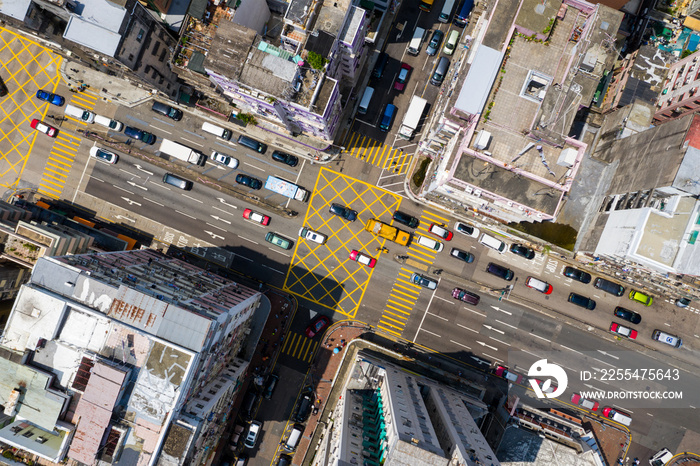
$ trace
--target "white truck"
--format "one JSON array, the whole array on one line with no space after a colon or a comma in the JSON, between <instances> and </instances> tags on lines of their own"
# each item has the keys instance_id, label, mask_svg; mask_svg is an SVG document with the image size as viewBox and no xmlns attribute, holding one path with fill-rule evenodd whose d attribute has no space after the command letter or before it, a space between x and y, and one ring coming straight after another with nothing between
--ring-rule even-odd
<instances>
[{"instance_id":1,"label":"white truck","mask_svg":"<svg viewBox=\"0 0 700 466\"><path fill-rule=\"evenodd\" d=\"M271 175L266 179L265 188L274 192L280 194L289 198L304 202L308 199L309 193L297 185L277 177Z\"/></svg>"},{"instance_id":2,"label":"white truck","mask_svg":"<svg viewBox=\"0 0 700 466\"><path fill-rule=\"evenodd\" d=\"M404 116L403 121L399 130L399 135L406 139L411 139L413 136L419 124L426 106L427 102L426 100L418 96L414 95L412 98L408 109Z\"/></svg>"},{"instance_id":3,"label":"white truck","mask_svg":"<svg viewBox=\"0 0 700 466\"><path fill-rule=\"evenodd\" d=\"M163 139L159 148L160 152L185 162L197 165L204 165L205 157L203 154L183 145L167 139Z\"/></svg>"}]
</instances>

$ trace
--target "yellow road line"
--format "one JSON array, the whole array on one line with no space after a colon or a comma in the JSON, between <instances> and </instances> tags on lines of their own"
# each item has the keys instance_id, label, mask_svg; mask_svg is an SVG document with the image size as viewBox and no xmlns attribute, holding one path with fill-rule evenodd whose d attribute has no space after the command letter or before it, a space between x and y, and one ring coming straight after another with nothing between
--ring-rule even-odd
<instances>
[{"instance_id":1,"label":"yellow road line","mask_svg":"<svg viewBox=\"0 0 700 466\"><path fill-rule=\"evenodd\" d=\"M398 326L393 324L389 322L384 321L383 318L379 320L379 324L380 323L390 326L394 328L404 330L402 329L406 326Z\"/></svg>"},{"instance_id":2,"label":"yellow road line","mask_svg":"<svg viewBox=\"0 0 700 466\"><path fill-rule=\"evenodd\" d=\"M396 293L400 293L415 299L419 296L420 293L418 289L410 288L399 285L395 285L393 291L392 289L392 294ZM402 291L402 289L408 290L407 291ZM412 293L409 292L414 292Z\"/></svg>"},{"instance_id":3,"label":"yellow road line","mask_svg":"<svg viewBox=\"0 0 700 466\"><path fill-rule=\"evenodd\" d=\"M50 157L47 159L57 161L59 160L53 157L59 157L66 160L71 162L71 164L67 164L67 165L72 166L72 162L75 160L60 154L52 152Z\"/></svg>"},{"instance_id":4,"label":"yellow road line","mask_svg":"<svg viewBox=\"0 0 700 466\"><path fill-rule=\"evenodd\" d=\"M61 188L65 187L64 186L63 183L58 183L54 182L49 179L46 178L42 176L42 181L55 185Z\"/></svg>"},{"instance_id":5,"label":"yellow road line","mask_svg":"<svg viewBox=\"0 0 700 466\"><path fill-rule=\"evenodd\" d=\"M290 342L299 334L293 333L295 334L288 335L288 336L282 348L282 352L285 353L287 352L288 347L290 344Z\"/></svg>"},{"instance_id":6,"label":"yellow road line","mask_svg":"<svg viewBox=\"0 0 700 466\"><path fill-rule=\"evenodd\" d=\"M65 179L68 177L68 174L51 169L52 168L45 167L45 172L53 173L54 174L58 177Z\"/></svg>"},{"instance_id":7,"label":"yellow road line","mask_svg":"<svg viewBox=\"0 0 700 466\"><path fill-rule=\"evenodd\" d=\"M67 179L63 178L61 179L49 174L45 173L44 173L42 177L42 179L46 179L45 180L50 182L50 179L52 179L56 181L57 183L58 184L62 186L65 184L66 180Z\"/></svg>"},{"instance_id":8,"label":"yellow road line","mask_svg":"<svg viewBox=\"0 0 700 466\"><path fill-rule=\"evenodd\" d=\"M84 108L89 110L93 110L96 102L94 99L88 100L86 99L82 96L74 95L71 99L71 103L76 103L76 101L82 102L85 103Z\"/></svg>"},{"instance_id":9,"label":"yellow road line","mask_svg":"<svg viewBox=\"0 0 700 466\"><path fill-rule=\"evenodd\" d=\"M50 186L46 186L41 183L40 182L39 186L43 186L42 187L51 191L54 191L59 194L62 193L62 190L57 190Z\"/></svg>"},{"instance_id":10,"label":"yellow road line","mask_svg":"<svg viewBox=\"0 0 700 466\"><path fill-rule=\"evenodd\" d=\"M390 321L402 326L406 326L406 318L402 318L402 320L396 319L389 316L386 314L391 314L391 312L386 310L383 311L382 318L380 319Z\"/></svg>"},{"instance_id":11,"label":"yellow road line","mask_svg":"<svg viewBox=\"0 0 700 466\"><path fill-rule=\"evenodd\" d=\"M409 318L411 314L412 313L403 311L388 304L387 303L386 308L385 310L384 308L384 313L390 313L398 318L405 320ZM397 312L392 312L388 310L387 309L391 309Z\"/></svg>"},{"instance_id":12,"label":"yellow road line","mask_svg":"<svg viewBox=\"0 0 700 466\"><path fill-rule=\"evenodd\" d=\"M393 294L393 290L392 293L390 295L391 298L400 300L405 301L411 304L415 304L415 298L411 299L410 300L397 295ZM410 308L412 309L412 305Z\"/></svg>"},{"instance_id":13,"label":"yellow road line","mask_svg":"<svg viewBox=\"0 0 700 466\"><path fill-rule=\"evenodd\" d=\"M363 159L366 148L365 143L367 139L368 138L364 135L363 134L360 142L358 146L360 149L358 152L358 157L361 161Z\"/></svg>"},{"instance_id":14,"label":"yellow road line","mask_svg":"<svg viewBox=\"0 0 700 466\"><path fill-rule=\"evenodd\" d=\"M37 189L37 192L41 193L43 195L50 197L54 199L59 199L60 197L60 196L50 192L42 190L43 189Z\"/></svg>"},{"instance_id":15,"label":"yellow road line","mask_svg":"<svg viewBox=\"0 0 700 466\"><path fill-rule=\"evenodd\" d=\"M391 167L391 161L393 160L398 149L395 149L392 147L387 156L382 167L384 169L390 169Z\"/></svg>"},{"instance_id":16,"label":"yellow road line","mask_svg":"<svg viewBox=\"0 0 700 466\"><path fill-rule=\"evenodd\" d=\"M401 333L395 331L381 326L382 325L377 325L377 329L378 328L386 332L388 332L395 335L400 337L401 335Z\"/></svg>"},{"instance_id":17,"label":"yellow road line","mask_svg":"<svg viewBox=\"0 0 700 466\"><path fill-rule=\"evenodd\" d=\"M412 253L422 254L422 255L434 260L436 253L436 251L432 249L426 248L422 246L418 247L421 248L425 249L425 251L422 250L417 248L411 247L408 252L409 256ZM413 256L419 258L422 256Z\"/></svg>"},{"instance_id":18,"label":"yellow road line","mask_svg":"<svg viewBox=\"0 0 700 466\"><path fill-rule=\"evenodd\" d=\"M56 144L53 144L55 145L51 148L50 153L54 153L59 152L63 153L72 158L76 155L76 152L73 150L64 149Z\"/></svg>"},{"instance_id":19,"label":"yellow road line","mask_svg":"<svg viewBox=\"0 0 700 466\"><path fill-rule=\"evenodd\" d=\"M47 160L47 166L51 166L59 170L61 170L69 174L71 165L65 164L64 162L56 160L55 162L60 163L66 165L68 165L68 168L61 166L59 166L50 162L54 162L54 160L48 159Z\"/></svg>"},{"instance_id":20,"label":"yellow road line","mask_svg":"<svg viewBox=\"0 0 700 466\"><path fill-rule=\"evenodd\" d=\"M428 215L435 218L442 220L445 224L449 223L450 219L437 214L437 213L430 211L424 211L424 215L422 216Z\"/></svg>"},{"instance_id":21,"label":"yellow road line","mask_svg":"<svg viewBox=\"0 0 700 466\"><path fill-rule=\"evenodd\" d=\"M409 306L402 303L397 302L393 301L390 299L388 299L388 302L392 302L394 304L398 306L403 307L407 309L412 310L413 306ZM390 294L390 298L392 297Z\"/></svg>"},{"instance_id":22,"label":"yellow road line","mask_svg":"<svg viewBox=\"0 0 700 466\"><path fill-rule=\"evenodd\" d=\"M309 347L303 357L302 360L306 362L307 360L307 356L310 358L314 353L316 349L318 346L319 342L315 342L315 344L313 344L313 348L312 350L312 345L309 345ZM307 361L310 362L310 361L311 360Z\"/></svg>"}]
</instances>

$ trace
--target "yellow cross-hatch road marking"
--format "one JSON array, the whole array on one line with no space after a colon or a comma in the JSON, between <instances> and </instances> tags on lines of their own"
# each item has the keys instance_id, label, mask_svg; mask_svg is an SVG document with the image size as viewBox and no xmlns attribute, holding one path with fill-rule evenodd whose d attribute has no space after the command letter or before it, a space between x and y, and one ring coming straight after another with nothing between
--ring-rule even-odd
<instances>
[{"instance_id":1,"label":"yellow cross-hatch road marking","mask_svg":"<svg viewBox=\"0 0 700 466\"><path fill-rule=\"evenodd\" d=\"M309 339L305 335L296 333L288 333L282 348L282 352L294 358L299 359L305 362L310 362L319 344L318 340Z\"/></svg>"},{"instance_id":2,"label":"yellow cross-hatch road marking","mask_svg":"<svg viewBox=\"0 0 700 466\"><path fill-rule=\"evenodd\" d=\"M368 137L360 133L356 132L349 134L347 143L345 144L347 153L356 158L370 164L386 170L390 170L398 175L405 174L408 168L408 160L409 154L404 152L402 149L397 149L380 141Z\"/></svg>"}]
</instances>

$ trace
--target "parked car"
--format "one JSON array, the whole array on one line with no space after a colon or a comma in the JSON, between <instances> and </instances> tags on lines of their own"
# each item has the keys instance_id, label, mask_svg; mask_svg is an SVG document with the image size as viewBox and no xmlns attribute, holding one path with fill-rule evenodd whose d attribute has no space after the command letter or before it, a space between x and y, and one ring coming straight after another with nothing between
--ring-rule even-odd
<instances>
[{"instance_id":1,"label":"parked car","mask_svg":"<svg viewBox=\"0 0 700 466\"><path fill-rule=\"evenodd\" d=\"M323 234L314 231L306 227L302 227L299 231L299 236L307 240L320 244L324 244L327 240L327 236Z\"/></svg>"},{"instance_id":2,"label":"parked car","mask_svg":"<svg viewBox=\"0 0 700 466\"><path fill-rule=\"evenodd\" d=\"M249 427L248 432L246 438L243 445L247 448L254 448L257 442L258 436L260 432L262 425L259 421L252 421Z\"/></svg>"},{"instance_id":3,"label":"parked car","mask_svg":"<svg viewBox=\"0 0 700 466\"><path fill-rule=\"evenodd\" d=\"M415 228L420 224L419 220L415 217L400 211L395 211L393 215L394 220L411 228Z\"/></svg>"},{"instance_id":4,"label":"parked car","mask_svg":"<svg viewBox=\"0 0 700 466\"><path fill-rule=\"evenodd\" d=\"M48 125L37 119L33 119L30 124L32 128L38 131L46 134L50 137L56 137L59 131L54 127Z\"/></svg>"},{"instance_id":5,"label":"parked car","mask_svg":"<svg viewBox=\"0 0 700 466\"><path fill-rule=\"evenodd\" d=\"M395 90L402 92L405 88L406 84L409 79L412 70L411 66L405 63L401 63L401 67L393 86Z\"/></svg>"},{"instance_id":6,"label":"parked car","mask_svg":"<svg viewBox=\"0 0 700 466\"><path fill-rule=\"evenodd\" d=\"M535 253L533 249L520 244L515 243L510 246L510 251L515 254L530 260L534 259Z\"/></svg>"},{"instance_id":7,"label":"parked car","mask_svg":"<svg viewBox=\"0 0 700 466\"><path fill-rule=\"evenodd\" d=\"M305 331L305 335L309 338L313 338L314 337L321 332L328 326L330 325L330 320L328 316L322 315L318 315L312 321Z\"/></svg>"},{"instance_id":8,"label":"parked car","mask_svg":"<svg viewBox=\"0 0 700 466\"><path fill-rule=\"evenodd\" d=\"M410 282L429 289L433 290L437 288L437 281L417 273L413 273L410 277Z\"/></svg>"},{"instance_id":9,"label":"parked car","mask_svg":"<svg viewBox=\"0 0 700 466\"><path fill-rule=\"evenodd\" d=\"M105 162L112 164L116 164L118 160L118 155L110 151L100 148L96 146L92 146L89 152L91 156Z\"/></svg>"},{"instance_id":10,"label":"parked car","mask_svg":"<svg viewBox=\"0 0 700 466\"><path fill-rule=\"evenodd\" d=\"M454 227L455 231L459 232L466 235L474 238L478 238L480 233L478 229L472 225L467 224L460 222L456 222Z\"/></svg>"},{"instance_id":11,"label":"parked car","mask_svg":"<svg viewBox=\"0 0 700 466\"><path fill-rule=\"evenodd\" d=\"M588 409L592 411L597 411L599 407L599 403L596 401L584 399L580 394L574 393L570 401L575 405Z\"/></svg>"},{"instance_id":12,"label":"parked car","mask_svg":"<svg viewBox=\"0 0 700 466\"><path fill-rule=\"evenodd\" d=\"M432 56L436 54L439 49L441 44L444 37L444 33L438 29L434 31L430 41L426 49L427 56Z\"/></svg>"},{"instance_id":13,"label":"parked car","mask_svg":"<svg viewBox=\"0 0 700 466\"><path fill-rule=\"evenodd\" d=\"M618 335L626 337L633 340L637 338L638 332L628 327L623 326L613 321L610 326L610 331Z\"/></svg>"},{"instance_id":14,"label":"parked car","mask_svg":"<svg viewBox=\"0 0 700 466\"><path fill-rule=\"evenodd\" d=\"M473 305L477 305L480 300L480 296L472 292L458 288L454 288L452 292L453 299L454 298Z\"/></svg>"},{"instance_id":15,"label":"parked car","mask_svg":"<svg viewBox=\"0 0 700 466\"><path fill-rule=\"evenodd\" d=\"M538 291L547 295L551 294L553 290L552 285L546 282L535 277L530 276L525 280L525 285L530 288Z\"/></svg>"},{"instance_id":16,"label":"parked car","mask_svg":"<svg viewBox=\"0 0 700 466\"><path fill-rule=\"evenodd\" d=\"M501 265L493 263L489 263L486 269L487 273L494 275L507 281L511 281L514 277L514 272L510 269Z\"/></svg>"},{"instance_id":17,"label":"parked car","mask_svg":"<svg viewBox=\"0 0 700 466\"><path fill-rule=\"evenodd\" d=\"M313 405L311 394L305 393L307 394L302 395L297 405L295 413L293 417L293 421L300 423L306 422L311 412Z\"/></svg>"},{"instance_id":18,"label":"parked car","mask_svg":"<svg viewBox=\"0 0 700 466\"><path fill-rule=\"evenodd\" d=\"M148 132L139 129L134 127L126 126L124 130L124 134L129 137L138 140L140 140L147 144L152 145L156 142L156 136Z\"/></svg>"},{"instance_id":19,"label":"parked car","mask_svg":"<svg viewBox=\"0 0 700 466\"><path fill-rule=\"evenodd\" d=\"M599 277L594 280L594 287L608 293L612 294L616 296L622 296L625 290L624 286L614 282Z\"/></svg>"},{"instance_id":20,"label":"parked car","mask_svg":"<svg viewBox=\"0 0 700 466\"><path fill-rule=\"evenodd\" d=\"M239 162L237 159L224 154L217 151L212 151L211 158L218 163L233 169L238 168Z\"/></svg>"},{"instance_id":21,"label":"parked car","mask_svg":"<svg viewBox=\"0 0 700 466\"><path fill-rule=\"evenodd\" d=\"M634 324L639 324L642 319L640 314L619 306L617 306L614 310L613 314L617 317L628 321Z\"/></svg>"},{"instance_id":22,"label":"parked car","mask_svg":"<svg viewBox=\"0 0 700 466\"><path fill-rule=\"evenodd\" d=\"M418 244L426 248L434 250L438 252L442 251L444 246L441 242L425 236L420 236L416 235L413 240Z\"/></svg>"},{"instance_id":23,"label":"parked car","mask_svg":"<svg viewBox=\"0 0 700 466\"><path fill-rule=\"evenodd\" d=\"M289 166L294 167L298 164L298 159L296 156L279 151L275 150L272 154L272 159L278 162L285 164Z\"/></svg>"},{"instance_id":24,"label":"parked car","mask_svg":"<svg viewBox=\"0 0 700 466\"><path fill-rule=\"evenodd\" d=\"M474 260L474 255L470 253L456 248L452 248L450 252L451 256L464 261L467 263L472 263Z\"/></svg>"},{"instance_id":25,"label":"parked car","mask_svg":"<svg viewBox=\"0 0 700 466\"><path fill-rule=\"evenodd\" d=\"M293 242L286 238L273 232L268 232L264 240L270 243L283 249L288 250L293 246Z\"/></svg>"},{"instance_id":26,"label":"parked car","mask_svg":"<svg viewBox=\"0 0 700 466\"><path fill-rule=\"evenodd\" d=\"M690 299L683 297L675 300L675 305L680 308L686 308L690 305L691 301Z\"/></svg>"},{"instance_id":27,"label":"parked car","mask_svg":"<svg viewBox=\"0 0 700 466\"><path fill-rule=\"evenodd\" d=\"M629 295L629 299L639 302L645 305L646 306L651 306L653 299L651 296L635 290L632 290Z\"/></svg>"},{"instance_id":28,"label":"parked car","mask_svg":"<svg viewBox=\"0 0 700 466\"><path fill-rule=\"evenodd\" d=\"M357 218L357 211L350 208L337 203L332 203L329 209L329 212L344 219L348 221L355 221Z\"/></svg>"},{"instance_id":29,"label":"parked car","mask_svg":"<svg viewBox=\"0 0 700 466\"><path fill-rule=\"evenodd\" d=\"M36 94L36 98L40 100L45 101L57 106L63 106L65 102L65 98L59 95L42 90L38 90Z\"/></svg>"},{"instance_id":30,"label":"parked car","mask_svg":"<svg viewBox=\"0 0 700 466\"><path fill-rule=\"evenodd\" d=\"M432 223L429 228L429 232L438 237L447 241L450 241L453 237L453 233L450 231L443 225Z\"/></svg>"},{"instance_id":31,"label":"parked car","mask_svg":"<svg viewBox=\"0 0 700 466\"><path fill-rule=\"evenodd\" d=\"M247 186L254 190L260 190L263 186L262 181L256 178L243 174L238 174L235 179L237 183L242 185Z\"/></svg>"},{"instance_id":32,"label":"parked car","mask_svg":"<svg viewBox=\"0 0 700 466\"><path fill-rule=\"evenodd\" d=\"M592 276L588 273L583 271L569 266L564 268L563 274L567 277L580 282L586 284L590 283Z\"/></svg>"},{"instance_id":33,"label":"parked car","mask_svg":"<svg viewBox=\"0 0 700 466\"><path fill-rule=\"evenodd\" d=\"M367 255L356 250L352 250L349 257L353 260L370 268L374 268L376 264L377 260L374 258Z\"/></svg>"},{"instance_id":34,"label":"parked car","mask_svg":"<svg viewBox=\"0 0 700 466\"><path fill-rule=\"evenodd\" d=\"M655 329L652 333L652 339L666 344L674 347L679 348L682 344L682 339L675 335L669 334L659 329Z\"/></svg>"},{"instance_id":35,"label":"parked car","mask_svg":"<svg viewBox=\"0 0 700 466\"><path fill-rule=\"evenodd\" d=\"M265 226L269 225L271 219L269 216L256 212L249 208L246 208L243 212L243 218L252 221L250 222L258 223Z\"/></svg>"},{"instance_id":36,"label":"parked car","mask_svg":"<svg viewBox=\"0 0 700 466\"><path fill-rule=\"evenodd\" d=\"M580 295L576 293L570 293L568 300L569 302L589 310L594 310L596 306L596 302L593 300L584 296Z\"/></svg>"}]
</instances>

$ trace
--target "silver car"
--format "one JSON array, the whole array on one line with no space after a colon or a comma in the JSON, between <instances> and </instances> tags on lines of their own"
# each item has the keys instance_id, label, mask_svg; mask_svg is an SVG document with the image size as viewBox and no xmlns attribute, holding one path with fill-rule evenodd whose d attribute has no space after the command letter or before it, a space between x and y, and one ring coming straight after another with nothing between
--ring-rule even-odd
<instances>
[{"instance_id":1,"label":"silver car","mask_svg":"<svg viewBox=\"0 0 700 466\"><path fill-rule=\"evenodd\" d=\"M434 290L437 288L437 281L419 274L413 273L410 278L410 281L413 283L429 289Z\"/></svg>"},{"instance_id":2,"label":"silver car","mask_svg":"<svg viewBox=\"0 0 700 466\"><path fill-rule=\"evenodd\" d=\"M239 162L237 159L221 153L217 151L212 151L211 158L218 163L233 169L238 168Z\"/></svg>"}]
</instances>

